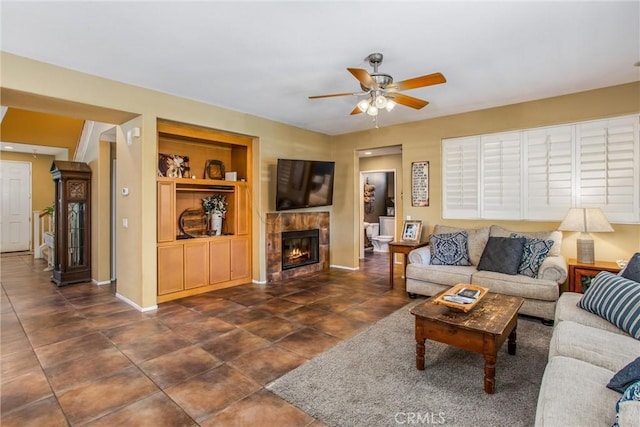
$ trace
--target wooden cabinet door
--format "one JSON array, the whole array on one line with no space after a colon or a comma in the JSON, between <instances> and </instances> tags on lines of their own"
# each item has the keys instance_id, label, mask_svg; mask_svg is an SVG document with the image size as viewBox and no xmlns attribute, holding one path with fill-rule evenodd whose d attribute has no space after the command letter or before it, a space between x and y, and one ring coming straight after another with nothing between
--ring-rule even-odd
<instances>
[{"instance_id":1,"label":"wooden cabinet door","mask_svg":"<svg viewBox=\"0 0 640 427\"><path fill-rule=\"evenodd\" d=\"M168 181L157 181L157 242L169 242L174 240L176 236L176 232L175 228L176 224L175 211L175 183Z\"/></svg>"},{"instance_id":2,"label":"wooden cabinet door","mask_svg":"<svg viewBox=\"0 0 640 427\"><path fill-rule=\"evenodd\" d=\"M230 251L229 240L213 241L209 242L209 284L213 284L230 280Z\"/></svg>"},{"instance_id":3,"label":"wooden cabinet door","mask_svg":"<svg viewBox=\"0 0 640 427\"><path fill-rule=\"evenodd\" d=\"M237 217L236 222L237 225L236 232L238 236L248 235L250 231L251 206L250 205L251 200L249 191L246 183L240 182L236 188L236 200L237 206L236 213Z\"/></svg>"},{"instance_id":4,"label":"wooden cabinet door","mask_svg":"<svg viewBox=\"0 0 640 427\"><path fill-rule=\"evenodd\" d=\"M249 242L248 238L237 238L230 241L231 247L231 279L234 280L249 277L250 273L250 263Z\"/></svg>"},{"instance_id":5,"label":"wooden cabinet door","mask_svg":"<svg viewBox=\"0 0 640 427\"><path fill-rule=\"evenodd\" d=\"M183 245L178 245L164 246L158 247L157 253L158 265L158 276L157 280L158 286L158 295L162 295L183 290L184 289L183 280Z\"/></svg>"},{"instance_id":6,"label":"wooden cabinet door","mask_svg":"<svg viewBox=\"0 0 640 427\"><path fill-rule=\"evenodd\" d=\"M209 270L209 246L208 242L197 242L197 243L184 244L184 284L185 290L207 285L208 284Z\"/></svg>"}]
</instances>

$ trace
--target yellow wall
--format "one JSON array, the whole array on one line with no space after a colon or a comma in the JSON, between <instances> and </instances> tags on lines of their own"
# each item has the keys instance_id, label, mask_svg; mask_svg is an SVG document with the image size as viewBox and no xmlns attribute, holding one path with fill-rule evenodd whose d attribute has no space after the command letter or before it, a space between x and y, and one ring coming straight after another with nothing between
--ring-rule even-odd
<instances>
[{"instance_id":1,"label":"yellow wall","mask_svg":"<svg viewBox=\"0 0 640 427\"><path fill-rule=\"evenodd\" d=\"M402 142L402 166L404 182L410 183L410 168L413 161L430 161L430 207L411 207L409 191L404 191L403 214L422 220L425 227L424 236L438 223L471 227L476 227L497 223L514 230L541 230L558 228L559 222L493 221L442 220L441 167L441 139L447 138L540 127L631 114L640 113L640 82L563 96L460 114L334 137L334 157L342 169L354 168L356 164L355 154L356 150L387 146L393 143ZM351 265L357 265L356 255L349 247L357 230L353 214L357 191L353 176L346 176L344 184L337 187L338 198L351 204L341 208L332 226L336 236L334 256L342 260L351 259ZM640 225L630 225L614 224L615 233L594 234L595 248L598 259L611 260L627 258L640 249ZM568 257L576 257L575 233L564 233L563 254Z\"/></svg>"},{"instance_id":2,"label":"yellow wall","mask_svg":"<svg viewBox=\"0 0 640 427\"><path fill-rule=\"evenodd\" d=\"M73 160L83 125L83 120L62 116L30 111L14 108L9 108L0 125L0 134L2 141L54 147L67 148L69 154L68 158Z\"/></svg>"}]
</instances>

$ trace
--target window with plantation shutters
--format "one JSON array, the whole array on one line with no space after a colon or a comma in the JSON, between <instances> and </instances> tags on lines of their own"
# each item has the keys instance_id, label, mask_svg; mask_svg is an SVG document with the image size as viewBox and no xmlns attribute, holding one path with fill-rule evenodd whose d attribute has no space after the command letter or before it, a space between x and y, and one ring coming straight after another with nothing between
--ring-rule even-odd
<instances>
[{"instance_id":1,"label":"window with plantation shutters","mask_svg":"<svg viewBox=\"0 0 640 427\"><path fill-rule=\"evenodd\" d=\"M469 218L478 218L480 214L479 207L479 189L478 185L479 163L479 137L470 137L468 138L458 138L443 140L443 217L460 219Z\"/></svg>"},{"instance_id":2,"label":"window with plantation shutters","mask_svg":"<svg viewBox=\"0 0 640 427\"><path fill-rule=\"evenodd\" d=\"M474 219L562 221L570 207L597 207L603 210L611 223L640 223L640 116L633 116L495 134L442 140L443 166L443 218Z\"/></svg>"},{"instance_id":3,"label":"window with plantation shutters","mask_svg":"<svg viewBox=\"0 0 640 427\"><path fill-rule=\"evenodd\" d=\"M522 218L521 207L522 188L521 183L521 164L522 160L521 137L520 132L485 135L480 138L481 152L481 173L480 177L481 199L481 217L485 219L518 219Z\"/></svg>"},{"instance_id":4,"label":"window with plantation shutters","mask_svg":"<svg viewBox=\"0 0 640 427\"><path fill-rule=\"evenodd\" d=\"M524 217L533 220L553 220L562 219L572 205L572 194L574 182L572 171L572 166L574 139L574 126L555 127L529 130L523 133L523 141L524 155L526 167L524 171L524 185L526 197L524 199Z\"/></svg>"},{"instance_id":5,"label":"window with plantation shutters","mask_svg":"<svg viewBox=\"0 0 640 427\"><path fill-rule=\"evenodd\" d=\"M638 222L639 208L638 201L640 189L638 133L638 117L627 117L615 119L578 124L577 163L576 161L577 177L576 207L600 207L611 222Z\"/></svg>"}]
</instances>

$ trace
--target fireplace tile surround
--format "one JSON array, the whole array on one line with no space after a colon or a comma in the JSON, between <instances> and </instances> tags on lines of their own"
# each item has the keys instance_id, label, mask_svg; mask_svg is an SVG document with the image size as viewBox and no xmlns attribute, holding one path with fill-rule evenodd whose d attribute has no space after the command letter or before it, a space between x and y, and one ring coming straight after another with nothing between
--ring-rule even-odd
<instances>
[{"instance_id":1,"label":"fireplace tile surround","mask_svg":"<svg viewBox=\"0 0 640 427\"><path fill-rule=\"evenodd\" d=\"M329 240L330 224L328 212L307 212L299 213L267 213L266 221L267 283L272 283L291 278L329 269ZM311 264L282 271L282 255L281 238L282 232L319 229L319 263Z\"/></svg>"}]
</instances>

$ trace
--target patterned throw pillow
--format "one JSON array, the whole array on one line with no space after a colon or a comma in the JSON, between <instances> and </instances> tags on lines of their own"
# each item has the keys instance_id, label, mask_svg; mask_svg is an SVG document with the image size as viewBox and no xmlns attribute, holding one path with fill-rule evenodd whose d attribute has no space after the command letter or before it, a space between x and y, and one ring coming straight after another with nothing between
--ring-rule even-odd
<instances>
[{"instance_id":1,"label":"patterned throw pillow","mask_svg":"<svg viewBox=\"0 0 640 427\"><path fill-rule=\"evenodd\" d=\"M621 397L616 404L616 417L614 423L611 427L619 427L620 415L620 403L631 401L636 402L640 402L640 380L630 385L625 391ZM633 422L633 420L630 421Z\"/></svg>"},{"instance_id":2,"label":"patterned throw pillow","mask_svg":"<svg viewBox=\"0 0 640 427\"><path fill-rule=\"evenodd\" d=\"M468 254L468 245L467 240L468 236L465 231L445 234L433 234L429 236L429 243L432 248L431 265L447 265L466 266L471 265Z\"/></svg>"},{"instance_id":3,"label":"patterned throw pillow","mask_svg":"<svg viewBox=\"0 0 640 427\"><path fill-rule=\"evenodd\" d=\"M602 317L628 333L636 339L640 339L640 283L604 271L597 274L578 303L579 307Z\"/></svg>"},{"instance_id":4,"label":"patterned throw pillow","mask_svg":"<svg viewBox=\"0 0 640 427\"><path fill-rule=\"evenodd\" d=\"M522 258L518 270L518 274L524 275L533 278L537 277L539 269L554 243L554 240L546 240L526 237L517 233L513 233L509 236L512 238L526 238Z\"/></svg>"}]
</instances>

